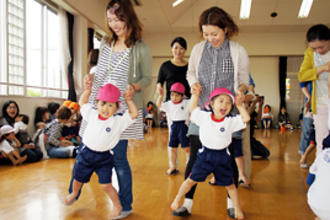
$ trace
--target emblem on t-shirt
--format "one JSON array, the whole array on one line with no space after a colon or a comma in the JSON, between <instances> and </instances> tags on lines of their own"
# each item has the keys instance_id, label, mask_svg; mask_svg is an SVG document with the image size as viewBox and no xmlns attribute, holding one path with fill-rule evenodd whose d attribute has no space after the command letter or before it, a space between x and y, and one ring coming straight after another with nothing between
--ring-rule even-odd
<instances>
[{"instance_id":1,"label":"emblem on t-shirt","mask_svg":"<svg viewBox=\"0 0 330 220\"><path fill-rule=\"evenodd\" d=\"M106 129L106 133L107 131L109 133L111 130L110 126L109 128L108 126Z\"/></svg>"},{"instance_id":2,"label":"emblem on t-shirt","mask_svg":"<svg viewBox=\"0 0 330 220\"><path fill-rule=\"evenodd\" d=\"M185 107L181 106L181 109L184 110L184 108Z\"/></svg>"},{"instance_id":3,"label":"emblem on t-shirt","mask_svg":"<svg viewBox=\"0 0 330 220\"><path fill-rule=\"evenodd\" d=\"M220 129L220 132L224 132L225 130L224 126L223 128L222 126Z\"/></svg>"},{"instance_id":4,"label":"emblem on t-shirt","mask_svg":"<svg viewBox=\"0 0 330 220\"><path fill-rule=\"evenodd\" d=\"M330 158L328 154L325 154L323 158L325 162L330 163Z\"/></svg>"}]
</instances>

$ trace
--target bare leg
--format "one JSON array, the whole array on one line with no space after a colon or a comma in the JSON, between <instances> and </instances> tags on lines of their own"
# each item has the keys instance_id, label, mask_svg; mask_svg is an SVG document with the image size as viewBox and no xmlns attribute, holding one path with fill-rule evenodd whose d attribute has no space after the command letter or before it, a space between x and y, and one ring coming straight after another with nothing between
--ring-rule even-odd
<instances>
[{"instance_id":1,"label":"bare leg","mask_svg":"<svg viewBox=\"0 0 330 220\"><path fill-rule=\"evenodd\" d=\"M107 194L109 196L113 203L113 207L111 211L110 219L114 218L115 217L119 216L122 210L122 206L121 206L118 194L116 190L112 185L111 183L107 184L102 184L102 187L103 189Z\"/></svg>"},{"instance_id":2,"label":"bare leg","mask_svg":"<svg viewBox=\"0 0 330 220\"><path fill-rule=\"evenodd\" d=\"M187 178L181 185L177 195L176 196L171 205L171 209L173 210L177 210L180 206L179 204L181 200L185 195L185 194L197 183L189 178Z\"/></svg>"},{"instance_id":3,"label":"bare leg","mask_svg":"<svg viewBox=\"0 0 330 220\"><path fill-rule=\"evenodd\" d=\"M227 190L234 204L235 212L235 218L238 219L244 219L244 215L240 207L238 195L238 192L234 184L230 184L232 185L226 186L226 190Z\"/></svg>"},{"instance_id":4,"label":"bare leg","mask_svg":"<svg viewBox=\"0 0 330 220\"><path fill-rule=\"evenodd\" d=\"M15 151L12 151L13 155L17 158L17 164L21 164L27 159L27 155L25 155L22 157L20 156L18 151L17 150L13 150Z\"/></svg>"},{"instance_id":5,"label":"bare leg","mask_svg":"<svg viewBox=\"0 0 330 220\"><path fill-rule=\"evenodd\" d=\"M177 152L177 148L169 147L168 151L169 155L169 169L167 170L167 174L170 175L172 171L174 171L176 168Z\"/></svg>"},{"instance_id":6,"label":"bare leg","mask_svg":"<svg viewBox=\"0 0 330 220\"><path fill-rule=\"evenodd\" d=\"M237 165L237 167L239 171L240 177L239 175L239 180L243 180L244 183L246 187L249 187L250 181L246 176L245 173L244 161L244 157L242 155L241 157L237 157L236 156L235 161Z\"/></svg>"},{"instance_id":7,"label":"bare leg","mask_svg":"<svg viewBox=\"0 0 330 220\"><path fill-rule=\"evenodd\" d=\"M190 147L185 147L182 149L184 149L186 157L186 165L188 163L190 155Z\"/></svg>"},{"instance_id":8,"label":"bare leg","mask_svg":"<svg viewBox=\"0 0 330 220\"><path fill-rule=\"evenodd\" d=\"M302 156L300 162L300 164L302 164L306 163L307 159L307 158L309 154L316 146L315 144L310 144L306 149L304 154Z\"/></svg>"},{"instance_id":9,"label":"bare leg","mask_svg":"<svg viewBox=\"0 0 330 220\"><path fill-rule=\"evenodd\" d=\"M11 162L12 162L13 166L16 166L19 162L19 160L15 158L13 152L15 151L12 151L7 154L7 155Z\"/></svg>"},{"instance_id":10,"label":"bare leg","mask_svg":"<svg viewBox=\"0 0 330 220\"><path fill-rule=\"evenodd\" d=\"M71 193L67 196L66 197L64 201L66 205L71 205L74 201L78 195L79 194L79 190L80 190L83 184L83 183L80 182L74 179L73 184L72 193Z\"/></svg>"}]
</instances>

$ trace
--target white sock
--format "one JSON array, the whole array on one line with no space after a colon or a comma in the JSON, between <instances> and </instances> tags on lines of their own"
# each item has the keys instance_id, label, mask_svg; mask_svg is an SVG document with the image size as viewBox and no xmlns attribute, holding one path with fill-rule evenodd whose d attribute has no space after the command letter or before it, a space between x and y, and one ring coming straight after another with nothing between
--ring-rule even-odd
<instances>
[{"instance_id":1,"label":"white sock","mask_svg":"<svg viewBox=\"0 0 330 220\"><path fill-rule=\"evenodd\" d=\"M193 204L193 200L188 198L185 198L184 201L183 205L186 209L187 207L188 212L191 213L191 211Z\"/></svg>"},{"instance_id":2,"label":"white sock","mask_svg":"<svg viewBox=\"0 0 330 220\"><path fill-rule=\"evenodd\" d=\"M233 203L231 199L231 197L230 199L227 195L227 209L232 208L234 208Z\"/></svg>"}]
</instances>

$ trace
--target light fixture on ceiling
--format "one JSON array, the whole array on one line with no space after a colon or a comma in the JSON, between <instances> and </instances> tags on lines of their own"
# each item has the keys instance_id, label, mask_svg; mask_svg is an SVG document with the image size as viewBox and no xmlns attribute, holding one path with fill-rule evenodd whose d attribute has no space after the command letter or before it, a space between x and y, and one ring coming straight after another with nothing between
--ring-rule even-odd
<instances>
[{"instance_id":1,"label":"light fixture on ceiling","mask_svg":"<svg viewBox=\"0 0 330 220\"><path fill-rule=\"evenodd\" d=\"M250 12L252 0L241 0L240 15L240 19L249 19L250 15Z\"/></svg>"},{"instance_id":2,"label":"light fixture on ceiling","mask_svg":"<svg viewBox=\"0 0 330 220\"><path fill-rule=\"evenodd\" d=\"M313 5L313 0L303 0L299 11L298 18L307 18L311 9L312 3Z\"/></svg>"},{"instance_id":3,"label":"light fixture on ceiling","mask_svg":"<svg viewBox=\"0 0 330 220\"><path fill-rule=\"evenodd\" d=\"M185 0L176 0L172 5L172 7L175 7L184 1Z\"/></svg>"}]
</instances>

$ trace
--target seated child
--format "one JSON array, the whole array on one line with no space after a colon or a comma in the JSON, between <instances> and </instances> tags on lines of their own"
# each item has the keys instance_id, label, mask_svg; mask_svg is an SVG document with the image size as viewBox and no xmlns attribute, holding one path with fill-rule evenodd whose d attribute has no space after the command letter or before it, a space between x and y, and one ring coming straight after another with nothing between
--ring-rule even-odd
<instances>
[{"instance_id":1,"label":"seated child","mask_svg":"<svg viewBox=\"0 0 330 220\"><path fill-rule=\"evenodd\" d=\"M70 141L61 138L62 136L62 127L70 120L71 116L71 112L69 108L65 106L62 106L57 110L56 115L56 119L49 123L44 130L44 133L46 136L45 146L47 151L48 156L52 158L68 158L75 157L76 155L76 150L73 143Z\"/></svg>"},{"instance_id":2,"label":"seated child","mask_svg":"<svg viewBox=\"0 0 330 220\"><path fill-rule=\"evenodd\" d=\"M179 82L172 84L170 91L170 100L162 103L163 97L164 96L163 92L159 94L156 105L160 110L165 112L169 121L171 121L170 130L170 135L168 147L169 164L169 168L166 173L168 175L172 175L178 173L176 166L177 154L177 148L180 143L186 154L186 163L189 159L190 153L189 140L187 137L188 128L186 122L189 118L189 108L190 100L183 98L185 93L185 88L183 84Z\"/></svg>"},{"instance_id":3,"label":"seated child","mask_svg":"<svg viewBox=\"0 0 330 220\"><path fill-rule=\"evenodd\" d=\"M280 110L280 112L278 118L280 128L283 129L283 128L292 130L293 128L292 124L291 123L289 118L289 114L287 112L285 107L283 105Z\"/></svg>"},{"instance_id":4,"label":"seated child","mask_svg":"<svg viewBox=\"0 0 330 220\"><path fill-rule=\"evenodd\" d=\"M18 150L12 146L11 145L10 143L15 136L14 131L15 133L15 129L9 125L5 125L0 128L0 151L5 158L10 158L8 159L12 162L13 166L22 164L27 158L27 154L22 157L20 155Z\"/></svg>"},{"instance_id":5,"label":"seated child","mask_svg":"<svg viewBox=\"0 0 330 220\"><path fill-rule=\"evenodd\" d=\"M315 160L309 170L309 173L307 179L307 183L310 187L307 194L308 199L308 203L310 207L314 213L319 219L324 220L330 220L330 211L329 207L330 201L330 193L329 189L330 183L330 135L323 140L323 150L317 155Z\"/></svg>"},{"instance_id":6,"label":"seated child","mask_svg":"<svg viewBox=\"0 0 330 220\"><path fill-rule=\"evenodd\" d=\"M269 129L270 128L273 116L271 112L271 107L269 105L265 105L264 110L262 113L261 119L263 127L266 129Z\"/></svg>"},{"instance_id":7,"label":"seated child","mask_svg":"<svg viewBox=\"0 0 330 220\"><path fill-rule=\"evenodd\" d=\"M190 111L192 111L190 120L199 126L200 138L203 148L199 150L196 160L191 172L190 177L185 180L181 186L178 193L171 205L172 210L178 209L180 201L185 194L198 182L203 182L211 172L215 177L217 185L225 186L234 204L235 212L235 218L240 219L244 219L244 215L239 204L238 193L233 181L233 172L230 161L230 157L228 153L228 145L230 145L232 138L232 133L240 130L246 127L246 123L251 119L243 104L243 99L241 95L237 96L236 105L240 115L233 116L228 116L233 106L235 99L232 93L227 88L216 88L210 95L209 101L212 111L212 112L201 111L198 105L198 101L200 93L196 92L192 95Z\"/></svg>"},{"instance_id":8,"label":"seated child","mask_svg":"<svg viewBox=\"0 0 330 220\"><path fill-rule=\"evenodd\" d=\"M83 184L89 182L91 176L95 171L99 177L99 181L105 191L113 202L113 207L110 218L116 217L120 214L122 209L116 189L112 186L111 182L113 163L113 154L111 150L116 146L119 141L121 133L132 124L133 124L138 115L138 110L133 101L134 88L130 85L124 95L129 111L127 111L122 115L114 115L119 107L120 90L115 86L111 84L107 84L99 89L97 96L97 110L93 109L91 104L88 104L88 99L92 90L85 90L80 99L81 111L82 116L88 123L83 138L82 148L77 156L73 170L73 188L72 193L65 198L65 204L70 205L77 200L76 198Z\"/></svg>"}]
</instances>

